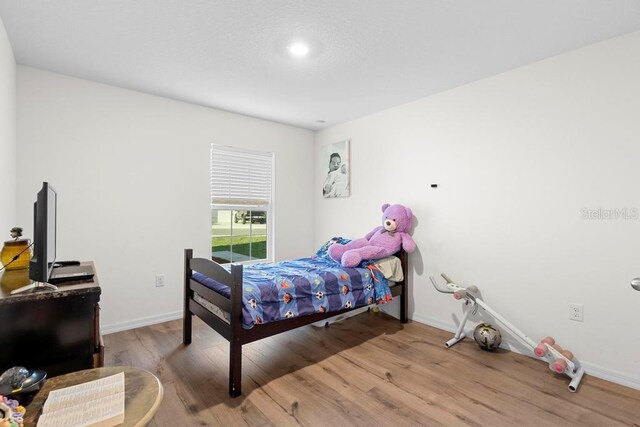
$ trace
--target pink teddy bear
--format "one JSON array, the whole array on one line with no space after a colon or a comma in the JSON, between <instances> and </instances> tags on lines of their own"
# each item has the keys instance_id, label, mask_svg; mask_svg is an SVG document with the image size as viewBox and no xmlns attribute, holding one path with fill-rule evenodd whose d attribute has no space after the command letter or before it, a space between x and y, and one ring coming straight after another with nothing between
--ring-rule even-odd
<instances>
[{"instance_id":1,"label":"pink teddy bear","mask_svg":"<svg viewBox=\"0 0 640 427\"><path fill-rule=\"evenodd\" d=\"M378 259L395 254L401 247L407 252L413 252L417 245L408 233L413 223L413 215L411 209L398 204L394 205L384 204L382 208L383 215L382 220L383 225L375 228L363 238L354 240L344 245L336 243L329 247L328 252L331 258L341 263L345 267L355 267L364 259Z\"/></svg>"}]
</instances>

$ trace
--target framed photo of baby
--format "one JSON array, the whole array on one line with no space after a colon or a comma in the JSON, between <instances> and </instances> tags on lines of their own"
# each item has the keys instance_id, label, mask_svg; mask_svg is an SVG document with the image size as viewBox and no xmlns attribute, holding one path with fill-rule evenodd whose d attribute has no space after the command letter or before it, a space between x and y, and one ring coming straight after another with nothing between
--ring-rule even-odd
<instances>
[{"instance_id":1,"label":"framed photo of baby","mask_svg":"<svg viewBox=\"0 0 640 427\"><path fill-rule=\"evenodd\" d=\"M323 146L322 152L320 158L323 173L322 178L323 186L322 193L324 198L348 197L350 194L350 171L349 140L345 140Z\"/></svg>"}]
</instances>

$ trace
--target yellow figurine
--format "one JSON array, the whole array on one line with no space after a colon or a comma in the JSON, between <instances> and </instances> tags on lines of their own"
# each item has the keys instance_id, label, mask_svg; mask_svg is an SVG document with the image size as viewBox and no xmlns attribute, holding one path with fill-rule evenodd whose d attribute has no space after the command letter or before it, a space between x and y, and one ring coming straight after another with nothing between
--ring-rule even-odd
<instances>
[{"instance_id":1,"label":"yellow figurine","mask_svg":"<svg viewBox=\"0 0 640 427\"><path fill-rule=\"evenodd\" d=\"M5 241L1 251L0 252L0 260L6 270L11 270L24 269L29 267L29 262L31 258L30 244L29 240L21 237L23 229L20 227L13 227L10 231L11 240Z\"/></svg>"},{"instance_id":2,"label":"yellow figurine","mask_svg":"<svg viewBox=\"0 0 640 427\"><path fill-rule=\"evenodd\" d=\"M22 235L22 231L24 230L20 227L12 227L10 231L10 235L14 240L18 240Z\"/></svg>"}]
</instances>

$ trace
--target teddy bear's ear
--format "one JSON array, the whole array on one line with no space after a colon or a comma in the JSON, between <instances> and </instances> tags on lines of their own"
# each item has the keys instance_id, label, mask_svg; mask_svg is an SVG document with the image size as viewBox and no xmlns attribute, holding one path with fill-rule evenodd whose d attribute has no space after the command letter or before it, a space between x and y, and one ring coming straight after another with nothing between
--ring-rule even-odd
<instances>
[{"instance_id":1,"label":"teddy bear's ear","mask_svg":"<svg viewBox=\"0 0 640 427\"><path fill-rule=\"evenodd\" d=\"M386 212L384 211L391 205L387 203L386 203L382 205L382 212Z\"/></svg>"},{"instance_id":2,"label":"teddy bear's ear","mask_svg":"<svg viewBox=\"0 0 640 427\"><path fill-rule=\"evenodd\" d=\"M409 219L413 219L413 214L411 209L407 207L408 208L405 208L407 216Z\"/></svg>"}]
</instances>

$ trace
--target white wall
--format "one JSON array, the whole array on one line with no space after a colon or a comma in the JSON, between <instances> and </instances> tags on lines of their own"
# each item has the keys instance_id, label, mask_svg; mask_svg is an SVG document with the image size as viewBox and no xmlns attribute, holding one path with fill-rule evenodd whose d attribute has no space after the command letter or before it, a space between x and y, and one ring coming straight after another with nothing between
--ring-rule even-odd
<instances>
[{"instance_id":1,"label":"white wall","mask_svg":"<svg viewBox=\"0 0 640 427\"><path fill-rule=\"evenodd\" d=\"M11 227L19 225L27 225L16 223L16 64L12 48L9 42L2 20L0 18L0 190L2 201L0 205L0 237L0 242L9 238L8 232Z\"/></svg>"},{"instance_id":2,"label":"white wall","mask_svg":"<svg viewBox=\"0 0 640 427\"><path fill-rule=\"evenodd\" d=\"M102 289L102 330L112 331L179 316L182 310L182 286L183 248L193 247L196 255L205 256L210 253L209 154L210 143L274 152L276 159L276 180L275 257L281 259L304 256L313 249L313 172L303 160L313 158L313 135L310 131L55 74L32 68L18 66L18 165L28 172L18 182L18 215L23 224L31 224L33 200L43 180L51 182L58 191L58 259L95 260ZM156 273L166 273L166 287L157 289L154 285Z\"/></svg>"},{"instance_id":3,"label":"white wall","mask_svg":"<svg viewBox=\"0 0 640 427\"><path fill-rule=\"evenodd\" d=\"M322 145L349 138L351 142L352 197L323 201L320 189L326 166L322 157L315 167L316 246L332 235L359 237L379 224L381 203L403 203L413 208L418 222L413 235L420 249L410 257L412 295L409 312L415 320L452 330L460 317L461 304L433 289L427 277L445 272L464 284L478 284L487 303L535 340L550 334L582 360L590 373L640 388L640 342L638 335L640 295L628 285L631 278L640 276L640 219L584 220L581 209L640 209L640 33L633 33L321 131L316 136L316 159ZM584 324L568 320L568 303L584 303Z\"/></svg>"}]
</instances>

